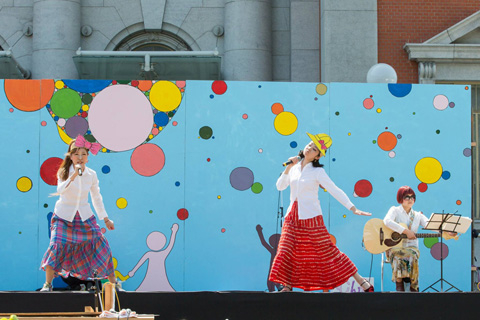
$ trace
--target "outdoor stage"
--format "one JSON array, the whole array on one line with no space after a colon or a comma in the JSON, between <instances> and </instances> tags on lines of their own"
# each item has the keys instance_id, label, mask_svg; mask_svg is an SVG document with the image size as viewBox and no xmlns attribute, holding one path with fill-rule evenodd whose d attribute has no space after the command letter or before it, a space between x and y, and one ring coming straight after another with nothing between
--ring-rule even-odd
<instances>
[{"instance_id":1,"label":"outdoor stage","mask_svg":"<svg viewBox=\"0 0 480 320\"><path fill-rule=\"evenodd\" d=\"M151 292L145 293L119 292L120 307L124 309L128 308L140 314L156 314L155 320L226 320L234 320L247 319L252 320L275 319L295 320L306 319L404 319L408 318L449 319L472 319L478 317L478 306L479 294L470 292L434 293L399 293L391 292L363 293L309 293L301 292L279 293L230 291L226 292ZM87 292L76 292L62 291L45 293L35 292L0 292L0 313L67 312L83 312L86 306L94 306L94 294Z\"/></svg>"}]
</instances>

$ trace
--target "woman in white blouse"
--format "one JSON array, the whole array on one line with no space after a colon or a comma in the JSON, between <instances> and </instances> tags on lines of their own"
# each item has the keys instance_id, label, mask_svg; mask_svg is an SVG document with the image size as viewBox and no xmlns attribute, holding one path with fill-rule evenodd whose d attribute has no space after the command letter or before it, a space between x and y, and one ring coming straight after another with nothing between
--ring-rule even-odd
<instances>
[{"instance_id":1,"label":"woman in white blouse","mask_svg":"<svg viewBox=\"0 0 480 320\"><path fill-rule=\"evenodd\" d=\"M401 234L405 234L409 240L402 241L402 247L390 249L386 255L391 263L392 269L392 281L396 283L396 291L405 291L405 287L404 283L410 283L410 292L418 292L418 275L419 277L418 261L420 254L418 247L418 240L415 234L420 226L425 227L428 221L427 217L421 213L412 209L416 199L415 192L408 186L401 186L397 193L397 201L400 205L391 207L386 215L384 219L384 224L389 228ZM401 222L404 226L400 225Z\"/></svg>"},{"instance_id":2,"label":"woman in white blouse","mask_svg":"<svg viewBox=\"0 0 480 320\"><path fill-rule=\"evenodd\" d=\"M46 273L46 281L40 291L52 291L52 281L55 274L65 277L72 276L84 280L90 280L95 276L99 278L108 278L111 283L116 283L113 265L111 250L107 240L102 233L88 201L89 193L91 196L93 205L96 211L98 218L104 220L105 225L108 230L114 230L114 223L109 219L105 210L99 187L99 182L95 171L87 167L89 151L96 155L101 146L97 143L91 143L85 140L83 136L79 136L69 144L68 151L57 173L57 194L59 198L56 203L51 222L51 236L49 245L42 260L41 267Z\"/></svg>"},{"instance_id":3,"label":"woman in white blouse","mask_svg":"<svg viewBox=\"0 0 480 320\"><path fill-rule=\"evenodd\" d=\"M318 193L320 185L324 188L337 200L349 210L358 215L372 215L357 209L342 190L338 188L328 176L319 161L331 144L331 138L326 134L311 135L307 133L312 141L300 152L298 157L289 158L290 163L277 181L277 189L281 191L290 186L290 203L282 229L281 237L276 256L272 265L269 280L284 285L283 292L292 291L293 286L308 291L333 289L348 281L351 276L360 284L364 291L369 292L375 291L373 286L361 276L352 261L334 245L324 224Z\"/></svg>"}]
</instances>

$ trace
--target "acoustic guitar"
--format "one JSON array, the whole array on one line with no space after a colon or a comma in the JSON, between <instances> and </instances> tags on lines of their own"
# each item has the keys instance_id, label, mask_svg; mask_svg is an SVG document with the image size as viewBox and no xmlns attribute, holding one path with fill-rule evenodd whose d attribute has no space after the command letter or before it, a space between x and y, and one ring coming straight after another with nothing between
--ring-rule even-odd
<instances>
[{"instance_id":1,"label":"acoustic guitar","mask_svg":"<svg viewBox=\"0 0 480 320\"><path fill-rule=\"evenodd\" d=\"M401 246L402 240L407 238L407 234L401 234L392 230L385 225L382 219L374 218L366 222L364 229L363 238L364 245L367 251L373 254L378 254L388 250L389 249ZM417 238L423 238L440 237L440 233L415 233ZM443 237L447 240L452 239L458 240L458 235L454 236L447 233L443 233ZM406 224L400 223L403 227L407 228Z\"/></svg>"}]
</instances>

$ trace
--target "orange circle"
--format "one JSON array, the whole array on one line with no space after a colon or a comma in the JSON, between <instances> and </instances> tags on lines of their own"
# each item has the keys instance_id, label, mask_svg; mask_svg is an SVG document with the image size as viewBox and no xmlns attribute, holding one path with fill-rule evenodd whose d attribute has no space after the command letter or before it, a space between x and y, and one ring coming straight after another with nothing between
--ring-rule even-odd
<instances>
[{"instance_id":1,"label":"orange circle","mask_svg":"<svg viewBox=\"0 0 480 320\"><path fill-rule=\"evenodd\" d=\"M280 113L284 111L283 105L280 103L274 103L271 108L271 109L273 113L274 114L278 115Z\"/></svg>"},{"instance_id":2,"label":"orange circle","mask_svg":"<svg viewBox=\"0 0 480 320\"><path fill-rule=\"evenodd\" d=\"M335 236L334 237L331 233L330 235L329 233L330 239L333 245L336 245L336 241L337 243Z\"/></svg>"},{"instance_id":3,"label":"orange circle","mask_svg":"<svg viewBox=\"0 0 480 320\"><path fill-rule=\"evenodd\" d=\"M145 91L149 91L153 84L152 81L148 80L139 80L138 89L145 92Z\"/></svg>"},{"instance_id":4,"label":"orange circle","mask_svg":"<svg viewBox=\"0 0 480 320\"><path fill-rule=\"evenodd\" d=\"M55 89L54 81L50 79L48 80L30 80L6 79L4 83L4 87L7 98L12 105L19 110L29 112L36 111L44 107L51 99Z\"/></svg>"},{"instance_id":5,"label":"orange circle","mask_svg":"<svg viewBox=\"0 0 480 320\"><path fill-rule=\"evenodd\" d=\"M461 200L457 200L456 203L457 205L461 205L462 203L462 201Z\"/></svg>"},{"instance_id":6,"label":"orange circle","mask_svg":"<svg viewBox=\"0 0 480 320\"><path fill-rule=\"evenodd\" d=\"M382 150L389 151L395 148L395 147L397 143L397 139L396 137L393 133L386 131L380 134L377 139L377 142L379 146Z\"/></svg>"}]
</instances>

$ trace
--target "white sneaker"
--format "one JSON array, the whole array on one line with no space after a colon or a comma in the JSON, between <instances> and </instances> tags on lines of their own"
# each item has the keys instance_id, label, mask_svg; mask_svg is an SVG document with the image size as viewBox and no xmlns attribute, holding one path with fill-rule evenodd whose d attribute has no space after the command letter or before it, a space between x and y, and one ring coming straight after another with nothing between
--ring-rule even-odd
<instances>
[{"instance_id":1,"label":"white sneaker","mask_svg":"<svg viewBox=\"0 0 480 320\"><path fill-rule=\"evenodd\" d=\"M42 292L51 292L53 289L53 287L51 283L46 282L42 285L44 286L39 290Z\"/></svg>"}]
</instances>

